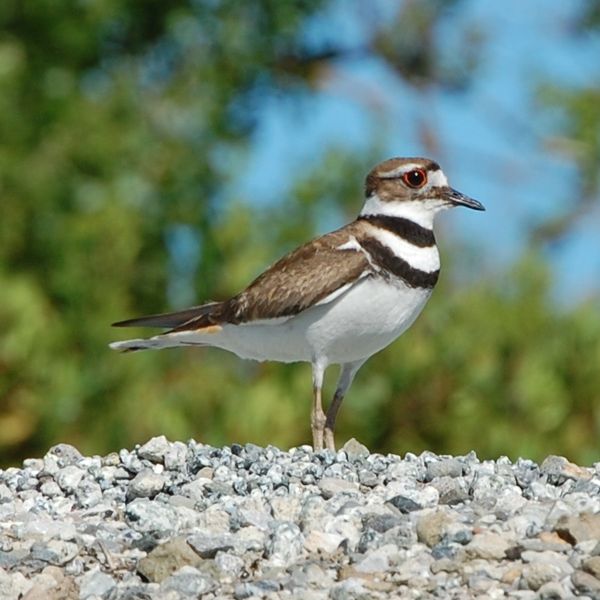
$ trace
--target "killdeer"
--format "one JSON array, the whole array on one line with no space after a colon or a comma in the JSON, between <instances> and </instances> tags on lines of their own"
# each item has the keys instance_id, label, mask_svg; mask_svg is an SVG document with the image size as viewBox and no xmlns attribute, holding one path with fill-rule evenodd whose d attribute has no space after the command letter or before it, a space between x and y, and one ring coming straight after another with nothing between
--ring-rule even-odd
<instances>
[{"instance_id":1,"label":"killdeer","mask_svg":"<svg viewBox=\"0 0 600 600\"><path fill-rule=\"evenodd\" d=\"M145 339L134 339L112 343L110 347L121 352L184 346L214 346L230 351L242 358L260 361L310 362L312 366L313 398L311 420L314 450L334 449L334 426L340 406L358 370L368 358L391 343L413 323L430 296L439 276L440 262L432 224L436 214L455 205L485 211L482 204L449 187L446 177L436 162L422 158L391 158L374 167L366 177L365 188L366 200L357 219L337 230L312 240L286 255L261 274L242 292L223 302L210 302L186 310L132 319L115 323L117 327L144 326L168 328L167 332ZM323 411L321 393L325 369L332 364L340 364L339 380L327 413Z\"/></svg>"}]
</instances>

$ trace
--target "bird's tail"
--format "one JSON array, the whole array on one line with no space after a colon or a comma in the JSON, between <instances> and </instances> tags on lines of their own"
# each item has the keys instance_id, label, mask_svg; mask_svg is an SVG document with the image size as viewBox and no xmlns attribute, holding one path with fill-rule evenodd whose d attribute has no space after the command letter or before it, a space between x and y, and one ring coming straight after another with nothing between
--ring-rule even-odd
<instances>
[{"instance_id":1,"label":"bird's tail","mask_svg":"<svg viewBox=\"0 0 600 600\"><path fill-rule=\"evenodd\" d=\"M132 352L141 350L188 346L206 346L212 344L206 343L201 339L202 335L218 333L222 330L221 326L214 323L212 319L219 310L223 308L224 303L211 302L200 306L176 312L136 318L114 323L113 326L122 327L161 327L171 329L165 333L148 338L140 338L114 342L109 345L111 349L123 352Z\"/></svg>"},{"instance_id":2,"label":"bird's tail","mask_svg":"<svg viewBox=\"0 0 600 600\"><path fill-rule=\"evenodd\" d=\"M164 340L160 339L164 336L154 336L156 337L146 339L142 338L119 341L110 343L109 347L114 350L122 352L132 352L149 349L159 349L169 347L173 345Z\"/></svg>"},{"instance_id":3,"label":"bird's tail","mask_svg":"<svg viewBox=\"0 0 600 600\"><path fill-rule=\"evenodd\" d=\"M175 347L188 347L192 346L199 347L203 347L211 345L198 340L198 336L183 335L176 333L167 333L149 338L140 338L113 342L108 345L111 349L122 352L132 352L151 349L156 350Z\"/></svg>"}]
</instances>

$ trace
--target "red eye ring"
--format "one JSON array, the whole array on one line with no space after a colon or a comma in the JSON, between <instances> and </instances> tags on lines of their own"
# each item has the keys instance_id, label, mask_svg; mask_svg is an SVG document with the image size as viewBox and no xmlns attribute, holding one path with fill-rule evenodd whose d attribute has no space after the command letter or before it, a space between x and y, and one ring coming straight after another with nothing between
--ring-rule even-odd
<instances>
[{"instance_id":1,"label":"red eye ring","mask_svg":"<svg viewBox=\"0 0 600 600\"><path fill-rule=\"evenodd\" d=\"M401 178L404 183L409 187L415 189L423 187L427 181L427 172L423 169L414 169L403 174Z\"/></svg>"}]
</instances>

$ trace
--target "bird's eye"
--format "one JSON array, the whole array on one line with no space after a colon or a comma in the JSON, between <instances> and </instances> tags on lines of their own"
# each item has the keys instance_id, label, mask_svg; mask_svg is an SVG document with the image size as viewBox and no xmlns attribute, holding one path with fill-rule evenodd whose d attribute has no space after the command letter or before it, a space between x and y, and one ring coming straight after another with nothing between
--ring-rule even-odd
<instances>
[{"instance_id":1,"label":"bird's eye","mask_svg":"<svg viewBox=\"0 0 600 600\"><path fill-rule=\"evenodd\" d=\"M415 169L402 175L402 180L408 187L413 188L419 188L423 186L427 181L427 177L426 173L424 169Z\"/></svg>"}]
</instances>

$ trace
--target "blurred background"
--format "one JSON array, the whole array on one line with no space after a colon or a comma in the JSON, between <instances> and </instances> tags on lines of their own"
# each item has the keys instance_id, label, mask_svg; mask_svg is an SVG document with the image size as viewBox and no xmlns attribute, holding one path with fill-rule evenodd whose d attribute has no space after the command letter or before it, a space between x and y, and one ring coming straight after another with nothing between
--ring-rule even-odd
<instances>
[{"instance_id":1,"label":"blurred background","mask_svg":"<svg viewBox=\"0 0 600 600\"><path fill-rule=\"evenodd\" d=\"M37 0L0 2L0 464L16 464L24 457L42 455L52 443L70 442L86 453L105 453L161 435L219 445L250 442L288 447L309 442L310 366L250 363L218 350L177 350L121 355L108 351L107 342L149 331L110 329L113 320L185 307L236 293L270 263L299 243L353 219L361 206L364 174L377 162L391 156L425 155L439 161L454 187L484 202L487 213L457 210L438 219L443 266L441 280L422 316L406 335L368 362L359 373L338 418L338 444L353 436L375 451L464 453L474 449L480 457L521 456L539 459L552 452L586 464L599 460L600 436L600 2L424 0L415 1L240 0ZM326 382L330 395L337 373L333 367Z\"/></svg>"}]
</instances>

